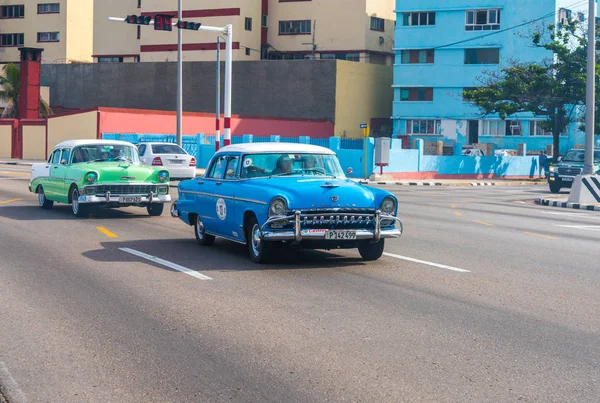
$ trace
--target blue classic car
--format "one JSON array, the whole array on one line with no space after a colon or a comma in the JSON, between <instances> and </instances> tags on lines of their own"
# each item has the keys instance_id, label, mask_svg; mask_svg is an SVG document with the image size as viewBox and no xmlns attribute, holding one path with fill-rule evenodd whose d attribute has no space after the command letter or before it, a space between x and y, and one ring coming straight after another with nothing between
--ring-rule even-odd
<instances>
[{"instance_id":1,"label":"blue classic car","mask_svg":"<svg viewBox=\"0 0 600 403\"><path fill-rule=\"evenodd\" d=\"M282 242L305 248L326 250L357 248L364 261L378 260L384 252L384 238L399 238L402 234L402 222L396 217L398 204L397 199L392 193L380 189L367 187L346 178L335 153L326 148L312 145L281 143L251 143L224 147L213 156L204 176L180 182L178 189L179 199L171 205L171 215L194 227L197 241L202 245L213 245L215 236L247 245L251 259L258 263L268 262L272 258L274 249Z\"/></svg>"}]
</instances>

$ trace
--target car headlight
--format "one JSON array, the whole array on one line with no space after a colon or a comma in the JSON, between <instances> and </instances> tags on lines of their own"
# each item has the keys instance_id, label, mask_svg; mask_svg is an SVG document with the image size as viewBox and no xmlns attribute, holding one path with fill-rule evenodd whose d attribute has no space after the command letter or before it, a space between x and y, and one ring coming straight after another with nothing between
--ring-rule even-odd
<instances>
[{"instance_id":1,"label":"car headlight","mask_svg":"<svg viewBox=\"0 0 600 403\"><path fill-rule=\"evenodd\" d=\"M164 194L168 194L169 190L169 189L168 185L160 185L162 186L158 186L158 193L164 195Z\"/></svg>"},{"instance_id":2,"label":"car headlight","mask_svg":"<svg viewBox=\"0 0 600 403\"><path fill-rule=\"evenodd\" d=\"M395 212L396 206L396 202L394 198L390 196L386 196L388 197L384 198L379 209L383 212L387 214L392 214Z\"/></svg>"},{"instance_id":3,"label":"car headlight","mask_svg":"<svg viewBox=\"0 0 600 403\"><path fill-rule=\"evenodd\" d=\"M555 166L550 166L549 168L549 172L555 172L556 169Z\"/></svg>"},{"instance_id":4,"label":"car headlight","mask_svg":"<svg viewBox=\"0 0 600 403\"><path fill-rule=\"evenodd\" d=\"M166 171L160 171L158 174L158 178L160 182L166 182L169 178L169 173Z\"/></svg>"},{"instance_id":5,"label":"car headlight","mask_svg":"<svg viewBox=\"0 0 600 403\"><path fill-rule=\"evenodd\" d=\"M98 178L98 174L94 172L88 172L85 177L85 181L88 183L94 183Z\"/></svg>"},{"instance_id":6,"label":"car headlight","mask_svg":"<svg viewBox=\"0 0 600 403\"><path fill-rule=\"evenodd\" d=\"M287 209L287 206L285 200L279 197L274 199L273 199L269 207L269 215L272 216L279 216L284 215Z\"/></svg>"}]
</instances>

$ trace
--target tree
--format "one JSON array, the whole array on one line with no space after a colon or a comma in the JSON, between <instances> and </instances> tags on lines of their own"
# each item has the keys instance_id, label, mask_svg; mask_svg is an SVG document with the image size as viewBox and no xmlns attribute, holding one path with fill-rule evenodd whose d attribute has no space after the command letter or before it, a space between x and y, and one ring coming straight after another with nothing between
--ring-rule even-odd
<instances>
[{"instance_id":1,"label":"tree","mask_svg":"<svg viewBox=\"0 0 600 403\"><path fill-rule=\"evenodd\" d=\"M7 102L8 104L1 116L3 118L19 118L20 69L13 63L7 63L2 69L3 74L0 77L0 100ZM40 116L45 117L52 114L52 110L46 102L40 98L40 106L39 108Z\"/></svg>"},{"instance_id":2,"label":"tree","mask_svg":"<svg viewBox=\"0 0 600 403\"><path fill-rule=\"evenodd\" d=\"M481 86L474 90L465 92L465 98L476 105L484 115L498 114L502 120L518 112L530 112L536 116L548 118L545 124L547 129L552 131L554 148L553 156L556 161L559 155L560 135L576 117L576 107L585 104L587 41L585 33L577 33L580 26L578 22L573 21L563 25L550 24L545 32L541 30L532 32L532 46L552 51L554 58L537 63L521 63L514 60L509 62L507 66L495 71L485 71L483 77L479 79ZM595 74L597 83L600 76L598 67ZM600 128L600 117L598 117L596 126Z\"/></svg>"}]
</instances>

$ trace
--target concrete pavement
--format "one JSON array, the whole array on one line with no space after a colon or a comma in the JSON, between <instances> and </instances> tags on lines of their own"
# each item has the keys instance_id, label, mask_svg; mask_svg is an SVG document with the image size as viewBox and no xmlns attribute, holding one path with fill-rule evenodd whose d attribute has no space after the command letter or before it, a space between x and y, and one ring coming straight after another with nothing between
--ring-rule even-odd
<instances>
[{"instance_id":1,"label":"concrete pavement","mask_svg":"<svg viewBox=\"0 0 600 403\"><path fill-rule=\"evenodd\" d=\"M192 228L167 216L149 218L143 208L97 211L91 219L74 219L68 207L59 205L47 212L37 207L35 195L27 192L27 173L16 167L0 167L0 306L4 307L0 319L0 388L7 372L29 402L175 401L180 402L257 401L298 402L335 401L403 402L594 401L598 395L600 317L600 276L596 248L600 235L600 215L594 212L565 211L533 205L533 199L547 195L542 187L386 187L398 195L405 231L403 238L386 243L386 256L371 265L363 263L356 252L284 251L278 263L264 267L250 263L244 247L220 240L210 249L195 244ZM171 267L122 251L132 250L168 261ZM212 278L206 282L173 268L182 267Z\"/></svg>"}]
</instances>

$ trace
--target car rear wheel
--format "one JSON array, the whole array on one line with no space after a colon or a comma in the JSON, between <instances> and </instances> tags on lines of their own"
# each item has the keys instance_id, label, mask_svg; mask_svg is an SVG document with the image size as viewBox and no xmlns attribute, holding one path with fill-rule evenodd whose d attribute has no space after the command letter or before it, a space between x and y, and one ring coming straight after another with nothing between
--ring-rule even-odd
<instances>
[{"instance_id":1,"label":"car rear wheel","mask_svg":"<svg viewBox=\"0 0 600 403\"><path fill-rule=\"evenodd\" d=\"M250 257L253 262L263 264L272 261L274 249L273 243L264 241L261 237L261 232L260 227L255 217L252 217L248 222L246 226L246 230Z\"/></svg>"},{"instance_id":2,"label":"car rear wheel","mask_svg":"<svg viewBox=\"0 0 600 403\"><path fill-rule=\"evenodd\" d=\"M213 235L206 234L204 225L201 220L200 215L196 215L196 220L194 224L195 232L195 236L198 244L205 246L210 246L214 244L215 238Z\"/></svg>"},{"instance_id":3,"label":"car rear wheel","mask_svg":"<svg viewBox=\"0 0 600 403\"><path fill-rule=\"evenodd\" d=\"M382 256L384 249L385 243L383 238L377 242L373 243L367 242L359 246L358 249L361 256L365 261L373 261L377 260Z\"/></svg>"},{"instance_id":4,"label":"car rear wheel","mask_svg":"<svg viewBox=\"0 0 600 403\"><path fill-rule=\"evenodd\" d=\"M42 186L38 186L38 200L39 206L43 209L51 209L53 206L54 202L46 198L44 190Z\"/></svg>"},{"instance_id":5,"label":"car rear wheel","mask_svg":"<svg viewBox=\"0 0 600 403\"><path fill-rule=\"evenodd\" d=\"M149 215L152 216L161 216L163 212L164 208L164 204L160 203L155 203L147 206L147 210Z\"/></svg>"},{"instance_id":6,"label":"car rear wheel","mask_svg":"<svg viewBox=\"0 0 600 403\"><path fill-rule=\"evenodd\" d=\"M84 204L79 203L78 199L80 195L78 190L75 186L71 192L72 209L73 213L76 217L83 217L87 215L88 210L87 208L88 206Z\"/></svg>"},{"instance_id":7,"label":"car rear wheel","mask_svg":"<svg viewBox=\"0 0 600 403\"><path fill-rule=\"evenodd\" d=\"M561 184L558 182L550 182L549 186L552 193L559 193L561 189Z\"/></svg>"}]
</instances>

